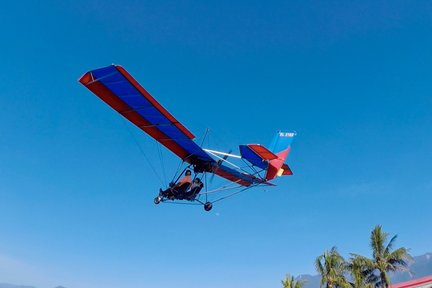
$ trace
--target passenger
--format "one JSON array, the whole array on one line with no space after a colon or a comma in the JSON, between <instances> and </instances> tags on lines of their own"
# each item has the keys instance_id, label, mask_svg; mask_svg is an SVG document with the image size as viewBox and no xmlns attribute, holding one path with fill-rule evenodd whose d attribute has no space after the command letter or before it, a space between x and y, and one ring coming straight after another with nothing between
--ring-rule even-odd
<instances>
[{"instance_id":1,"label":"passenger","mask_svg":"<svg viewBox=\"0 0 432 288\"><path fill-rule=\"evenodd\" d=\"M193 200L194 200L203 187L203 183L201 182L200 178L195 178L194 182L193 183L190 187L190 190L184 194L184 199L192 201Z\"/></svg>"}]
</instances>

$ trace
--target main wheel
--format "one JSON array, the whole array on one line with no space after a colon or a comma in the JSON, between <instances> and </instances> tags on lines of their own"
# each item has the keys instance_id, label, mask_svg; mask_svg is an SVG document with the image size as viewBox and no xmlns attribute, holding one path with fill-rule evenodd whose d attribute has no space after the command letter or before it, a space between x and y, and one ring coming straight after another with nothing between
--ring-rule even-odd
<instances>
[{"instance_id":1,"label":"main wheel","mask_svg":"<svg viewBox=\"0 0 432 288\"><path fill-rule=\"evenodd\" d=\"M204 205L204 210L206 211L210 211L212 208L212 203L210 202L206 202Z\"/></svg>"},{"instance_id":2,"label":"main wheel","mask_svg":"<svg viewBox=\"0 0 432 288\"><path fill-rule=\"evenodd\" d=\"M158 196L154 198L154 202L156 205L160 203L162 199L161 196Z\"/></svg>"}]
</instances>

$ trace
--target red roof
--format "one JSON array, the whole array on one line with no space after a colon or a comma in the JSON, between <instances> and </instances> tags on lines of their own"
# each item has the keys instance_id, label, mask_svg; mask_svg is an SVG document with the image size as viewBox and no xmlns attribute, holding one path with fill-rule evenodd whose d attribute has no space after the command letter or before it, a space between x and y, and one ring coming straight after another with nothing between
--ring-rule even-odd
<instances>
[{"instance_id":1,"label":"red roof","mask_svg":"<svg viewBox=\"0 0 432 288\"><path fill-rule=\"evenodd\" d=\"M391 288L404 288L417 287L422 286L428 284L432 284L432 275L428 276L416 279L407 281L405 282L398 283L391 285Z\"/></svg>"}]
</instances>

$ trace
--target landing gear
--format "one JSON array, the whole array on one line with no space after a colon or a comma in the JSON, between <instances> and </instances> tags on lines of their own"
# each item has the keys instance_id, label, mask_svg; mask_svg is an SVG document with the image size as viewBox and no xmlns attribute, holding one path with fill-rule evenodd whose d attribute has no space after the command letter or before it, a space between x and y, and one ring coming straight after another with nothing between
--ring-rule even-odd
<instances>
[{"instance_id":1,"label":"landing gear","mask_svg":"<svg viewBox=\"0 0 432 288\"><path fill-rule=\"evenodd\" d=\"M158 195L158 196L154 198L154 204L158 205L159 204L168 200L176 200L176 198L173 196L169 195L168 197L166 196ZM207 201L205 203L195 199L184 199L185 200L192 201L196 201L203 205L205 211L209 211L212 210L213 206L212 202ZM178 200L182 200L182 199L178 199L177 197Z\"/></svg>"},{"instance_id":2,"label":"landing gear","mask_svg":"<svg viewBox=\"0 0 432 288\"><path fill-rule=\"evenodd\" d=\"M204 210L206 211L210 211L212 208L212 203L210 202L206 202L204 205Z\"/></svg>"},{"instance_id":3,"label":"landing gear","mask_svg":"<svg viewBox=\"0 0 432 288\"><path fill-rule=\"evenodd\" d=\"M154 202L156 205L160 203L162 199L162 197L160 196L158 196L154 198Z\"/></svg>"}]
</instances>

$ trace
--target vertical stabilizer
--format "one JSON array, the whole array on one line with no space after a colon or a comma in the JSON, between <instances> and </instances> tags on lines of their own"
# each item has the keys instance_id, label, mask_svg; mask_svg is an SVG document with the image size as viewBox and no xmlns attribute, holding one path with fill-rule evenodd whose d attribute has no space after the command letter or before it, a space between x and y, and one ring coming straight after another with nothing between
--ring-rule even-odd
<instances>
[{"instance_id":1,"label":"vertical stabilizer","mask_svg":"<svg viewBox=\"0 0 432 288\"><path fill-rule=\"evenodd\" d=\"M269 150L276 154L286 149L290 146L292 142L294 137L296 136L296 132L290 131L292 132L287 132L279 131L275 136L269 146Z\"/></svg>"},{"instance_id":2,"label":"vertical stabilizer","mask_svg":"<svg viewBox=\"0 0 432 288\"><path fill-rule=\"evenodd\" d=\"M294 137L296 136L296 132L290 131L291 132L279 131L275 136L269 146L269 150L279 157L278 158L270 161L265 178L269 180L276 178L277 176L288 175L293 174L289 168L286 164L284 165L286 159L290 151L292 142ZM284 168L288 168L289 172L285 170Z\"/></svg>"}]
</instances>

